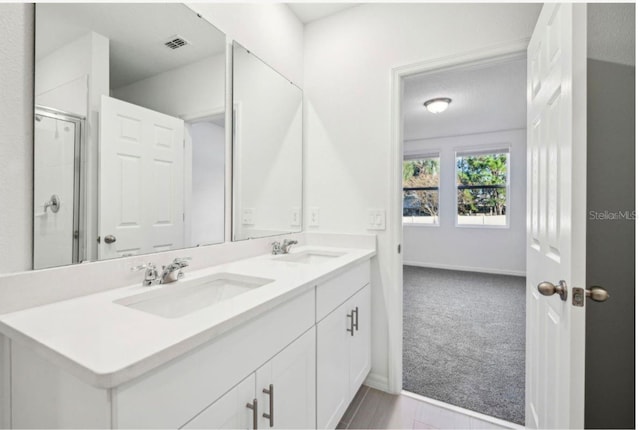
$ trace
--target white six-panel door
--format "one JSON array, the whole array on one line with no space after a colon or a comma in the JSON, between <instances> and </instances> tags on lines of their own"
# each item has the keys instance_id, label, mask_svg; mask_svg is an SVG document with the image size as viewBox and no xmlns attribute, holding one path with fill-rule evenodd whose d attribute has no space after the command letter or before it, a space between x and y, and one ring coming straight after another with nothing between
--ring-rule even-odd
<instances>
[{"instance_id":1,"label":"white six-panel door","mask_svg":"<svg viewBox=\"0 0 640 430\"><path fill-rule=\"evenodd\" d=\"M586 194L586 6L582 4L544 4L528 48L528 79L527 84L528 114L528 132L527 287L526 405L526 426L533 428L581 428L584 421L584 308L572 306L572 287L585 287ZM568 298L564 302L558 295L542 296L536 286L545 280L556 285L562 280L568 284Z\"/></svg>"},{"instance_id":2,"label":"white six-panel door","mask_svg":"<svg viewBox=\"0 0 640 430\"><path fill-rule=\"evenodd\" d=\"M163 251L183 247L184 240L183 221L184 203L183 199L184 139L184 125L183 120L103 95L101 102L100 124L99 225L100 242L98 255L101 259ZM104 240L108 236L113 236L116 242L108 243Z\"/></svg>"}]
</instances>

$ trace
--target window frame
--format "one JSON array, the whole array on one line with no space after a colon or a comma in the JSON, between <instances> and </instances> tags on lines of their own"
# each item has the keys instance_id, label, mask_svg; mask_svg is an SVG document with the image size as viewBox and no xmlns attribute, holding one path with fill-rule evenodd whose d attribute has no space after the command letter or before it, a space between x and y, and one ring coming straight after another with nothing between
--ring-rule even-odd
<instances>
[{"instance_id":1,"label":"window frame","mask_svg":"<svg viewBox=\"0 0 640 430\"><path fill-rule=\"evenodd\" d=\"M427 152L405 153L403 157L403 162L413 160L421 160L431 158L438 158L438 174L439 178L437 190L438 212L435 223L423 223L409 222L405 221L404 213L402 216L402 227L429 228L438 228L441 224L441 216L440 212L441 204L441 194L442 190L441 185L442 167L440 151L431 151ZM405 187L403 182L402 194L404 200L404 192Z\"/></svg>"},{"instance_id":2,"label":"window frame","mask_svg":"<svg viewBox=\"0 0 640 430\"><path fill-rule=\"evenodd\" d=\"M487 145L459 148L454 148L454 191L455 195L454 202L454 228L487 229L511 229L511 224L510 220L511 216L511 184L510 180L511 174L511 157L512 153L510 144L500 144L496 145ZM505 225L479 224L460 224L458 221L459 217L458 210L458 173L457 160L459 157L478 156L496 154L507 153L505 189L506 205Z\"/></svg>"}]
</instances>

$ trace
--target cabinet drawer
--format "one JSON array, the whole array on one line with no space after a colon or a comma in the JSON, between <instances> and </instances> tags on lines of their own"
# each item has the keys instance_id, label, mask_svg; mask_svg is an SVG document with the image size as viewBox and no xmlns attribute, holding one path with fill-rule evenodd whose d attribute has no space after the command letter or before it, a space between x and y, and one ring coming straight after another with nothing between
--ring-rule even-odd
<instances>
[{"instance_id":1,"label":"cabinet drawer","mask_svg":"<svg viewBox=\"0 0 640 430\"><path fill-rule=\"evenodd\" d=\"M317 286L316 313L316 322L321 320L359 290L370 282L370 260L361 263L355 267Z\"/></svg>"},{"instance_id":2,"label":"cabinet drawer","mask_svg":"<svg viewBox=\"0 0 640 430\"><path fill-rule=\"evenodd\" d=\"M163 366L136 380L118 387L116 391L116 428L179 428L279 352L300 335L313 326L314 291L311 290L246 323L195 350Z\"/></svg>"}]
</instances>

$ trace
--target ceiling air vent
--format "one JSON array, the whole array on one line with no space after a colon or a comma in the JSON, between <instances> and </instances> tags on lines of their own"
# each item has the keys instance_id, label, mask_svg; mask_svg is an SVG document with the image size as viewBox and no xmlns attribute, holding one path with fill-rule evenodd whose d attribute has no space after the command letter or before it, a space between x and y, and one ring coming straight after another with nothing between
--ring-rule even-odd
<instances>
[{"instance_id":1,"label":"ceiling air vent","mask_svg":"<svg viewBox=\"0 0 640 430\"><path fill-rule=\"evenodd\" d=\"M174 50L187 45L190 44L187 40L182 37L178 35L174 35L169 38L170 39L163 44L169 48Z\"/></svg>"}]
</instances>

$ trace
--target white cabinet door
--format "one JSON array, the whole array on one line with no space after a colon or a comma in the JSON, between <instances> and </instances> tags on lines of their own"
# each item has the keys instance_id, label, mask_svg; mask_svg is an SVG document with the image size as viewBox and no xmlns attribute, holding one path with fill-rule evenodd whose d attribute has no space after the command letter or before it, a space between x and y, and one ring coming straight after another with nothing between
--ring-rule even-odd
<instances>
[{"instance_id":1,"label":"white cabinet door","mask_svg":"<svg viewBox=\"0 0 640 430\"><path fill-rule=\"evenodd\" d=\"M247 404L252 404L255 397L255 374L252 374L228 392L186 424L181 428L188 429L253 429L253 411L247 407Z\"/></svg>"},{"instance_id":2,"label":"white cabinet door","mask_svg":"<svg viewBox=\"0 0 640 430\"><path fill-rule=\"evenodd\" d=\"M347 316L348 312L345 303L317 324L317 428L336 428L344 412L347 408L351 400L349 393L349 348L350 334L346 331L350 326L350 321Z\"/></svg>"},{"instance_id":3,"label":"white cabinet door","mask_svg":"<svg viewBox=\"0 0 640 430\"><path fill-rule=\"evenodd\" d=\"M258 406L259 428L315 428L316 389L315 385L316 373L316 365L315 330L311 329L279 353L256 372L256 396L258 400Z\"/></svg>"},{"instance_id":4,"label":"white cabinet door","mask_svg":"<svg viewBox=\"0 0 640 430\"><path fill-rule=\"evenodd\" d=\"M368 284L347 302L347 311L354 313L354 333L349 342L349 399L353 398L364 381L370 370L371 365L371 289Z\"/></svg>"},{"instance_id":5,"label":"white cabinet door","mask_svg":"<svg viewBox=\"0 0 640 430\"><path fill-rule=\"evenodd\" d=\"M317 324L317 428L335 428L353 398L369 372L371 365L371 297L370 286L367 285Z\"/></svg>"}]
</instances>

